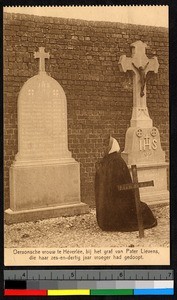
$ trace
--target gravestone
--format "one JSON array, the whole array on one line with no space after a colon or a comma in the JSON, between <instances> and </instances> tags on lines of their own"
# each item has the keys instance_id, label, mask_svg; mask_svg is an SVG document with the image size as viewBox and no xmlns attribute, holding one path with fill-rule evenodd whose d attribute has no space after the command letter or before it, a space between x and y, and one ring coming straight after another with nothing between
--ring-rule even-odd
<instances>
[{"instance_id":1,"label":"gravestone","mask_svg":"<svg viewBox=\"0 0 177 300\"><path fill-rule=\"evenodd\" d=\"M169 192L167 189L167 173L168 163L165 162L165 152L161 149L160 135L158 129L153 126L153 122L149 115L146 99L146 76L149 71L157 73L159 66L157 56L150 59L146 56L146 51L147 45L141 41L137 41L131 44L132 50L132 57L121 56L119 60L119 68L121 72L132 71L133 73L133 107L132 116L129 127L126 133L125 142L125 147L122 153L122 157L130 168L131 165L137 165L139 181L143 181L154 180L154 187L141 189L140 193L142 201L147 202L149 205L169 203Z\"/></svg>"},{"instance_id":2,"label":"gravestone","mask_svg":"<svg viewBox=\"0 0 177 300\"><path fill-rule=\"evenodd\" d=\"M40 47L38 52L34 54L34 58L39 59L39 74L32 77L24 84L19 94L18 101L18 152L10 169L10 209L6 210L5 217L7 223L12 223L62 216L74 215L88 212L88 206L80 201L80 165L72 157L71 153L68 149L67 118L67 105L65 93L60 84L45 72L45 59L49 59L49 53L45 53L44 48Z\"/></svg>"}]
</instances>

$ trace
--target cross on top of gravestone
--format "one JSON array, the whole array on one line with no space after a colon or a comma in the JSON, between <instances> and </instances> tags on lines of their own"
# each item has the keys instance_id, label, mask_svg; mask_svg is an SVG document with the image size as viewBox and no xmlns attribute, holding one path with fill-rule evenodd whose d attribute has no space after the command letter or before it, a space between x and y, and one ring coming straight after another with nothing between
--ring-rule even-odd
<instances>
[{"instance_id":1,"label":"cross on top of gravestone","mask_svg":"<svg viewBox=\"0 0 177 300\"><path fill-rule=\"evenodd\" d=\"M157 58L158 57L154 57L150 59L149 59L146 54L146 48L148 48L147 44L142 42L143 41L137 41L131 44L132 50L132 57L126 57L126 55L121 56L118 65L119 63L119 68L121 72L132 71L133 71L133 111L132 120L135 120L135 125L133 122L132 126L137 125L136 122L138 119L142 118L142 112L143 114L143 119L148 119L150 120L146 102L146 76L149 71L152 71L156 73L158 72L159 64ZM148 125L152 126L152 120Z\"/></svg>"},{"instance_id":2,"label":"cross on top of gravestone","mask_svg":"<svg viewBox=\"0 0 177 300\"><path fill-rule=\"evenodd\" d=\"M45 72L45 59L49 59L50 57L49 53L47 53L45 52L45 48L43 47L39 47L39 52L35 52L34 54L34 58L36 59L39 58L39 72Z\"/></svg>"}]
</instances>

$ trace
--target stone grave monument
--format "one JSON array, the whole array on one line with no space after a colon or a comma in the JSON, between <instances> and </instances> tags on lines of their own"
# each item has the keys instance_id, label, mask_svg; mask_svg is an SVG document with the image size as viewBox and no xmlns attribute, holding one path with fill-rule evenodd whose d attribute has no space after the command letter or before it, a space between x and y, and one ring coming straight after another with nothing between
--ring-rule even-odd
<instances>
[{"instance_id":1,"label":"stone grave monument","mask_svg":"<svg viewBox=\"0 0 177 300\"><path fill-rule=\"evenodd\" d=\"M62 216L67 216L84 213L88 213L88 206L80 201L80 165L72 158L71 153L68 149L67 120L67 105L65 93L60 84L45 72L45 59L49 59L49 53L45 53L44 48L40 47L38 52L34 54L34 58L39 59L39 74L32 77L24 84L19 94L18 101L18 152L10 169L10 208L5 211L5 217L6 223L22 222L27 221Z\"/></svg>"},{"instance_id":2,"label":"stone grave monument","mask_svg":"<svg viewBox=\"0 0 177 300\"><path fill-rule=\"evenodd\" d=\"M150 205L168 203L169 199L169 192L167 189L167 171L168 165L165 161L165 152L162 150L161 145L159 132L157 128L153 126L153 122L149 115L146 100L146 76L149 71L157 73L159 66L157 56L150 59L146 56L146 51L147 45L141 41L137 41L131 44L132 50L132 57L121 56L119 62L119 68L121 72L133 71L133 107L132 116L129 127L126 133L125 142L125 148L122 153L122 157L129 167L136 164L138 171L138 180L141 181L154 180L154 187L146 188L141 189L140 193L142 201L146 202Z\"/></svg>"}]
</instances>

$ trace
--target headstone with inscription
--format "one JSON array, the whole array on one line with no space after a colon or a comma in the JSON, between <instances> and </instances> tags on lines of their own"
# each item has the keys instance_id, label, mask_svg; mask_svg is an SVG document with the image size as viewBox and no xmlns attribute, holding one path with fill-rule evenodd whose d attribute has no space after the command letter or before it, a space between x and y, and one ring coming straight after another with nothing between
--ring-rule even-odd
<instances>
[{"instance_id":1,"label":"headstone with inscription","mask_svg":"<svg viewBox=\"0 0 177 300\"><path fill-rule=\"evenodd\" d=\"M158 129L153 126L153 122L149 115L146 99L146 76L149 71L157 73L159 66L157 56L150 59L146 56L146 51L147 45L141 41L137 41L131 44L132 50L132 57L121 56L119 62L119 68L121 72L133 71L133 106L132 117L130 122L130 126L126 132L125 145L124 151L122 152L122 156L128 166L137 165L139 182L140 181L154 180L154 187L144 188L140 190L141 200L149 204L168 203L169 199L169 192L167 189L167 171L168 165L165 161L165 152L161 149L160 135Z\"/></svg>"},{"instance_id":2,"label":"headstone with inscription","mask_svg":"<svg viewBox=\"0 0 177 300\"><path fill-rule=\"evenodd\" d=\"M80 165L72 157L71 153L68 149L67 118L67 105L65 93L60 84L45 72L45 59L49 59L49 53L45 53L44 48L40 47L38 52L34 53L34 57L39 60L39 74L31 78L23 85L18 98L18 152L10 169L10 209L6 210L5 217L7 223L19 222L61 216L79 214L88 212L88 206L80 201Z\"/></svg>"}]
</instances>

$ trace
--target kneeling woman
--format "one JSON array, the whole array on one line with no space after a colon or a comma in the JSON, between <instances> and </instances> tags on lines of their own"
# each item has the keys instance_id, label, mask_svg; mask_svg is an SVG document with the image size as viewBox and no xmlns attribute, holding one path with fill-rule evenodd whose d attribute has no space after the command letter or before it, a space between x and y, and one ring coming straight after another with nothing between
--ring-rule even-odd
<instances>
[{"instance_id":1,"label":"kneeling woman","mask_svg":"<svg viewBox=\"0 0 177 300\"><path fill-rule=\"evenodd\" d=\"M108 150L106 154L98 165L95 178L95 189L96 211L96 215L98 224L101 229L107 231L134 231L138 230L138 225L134 191L130 190L118 191L117 185L123 184L132 183L131 175L125 162L121 157L120 148L118 143L115 138L110 137L110 141ZM144 228L149 228L153 227L157 225L157 221L147 204L141 202L141 208L143 220Z\"/></svg>"}]
</instances>

